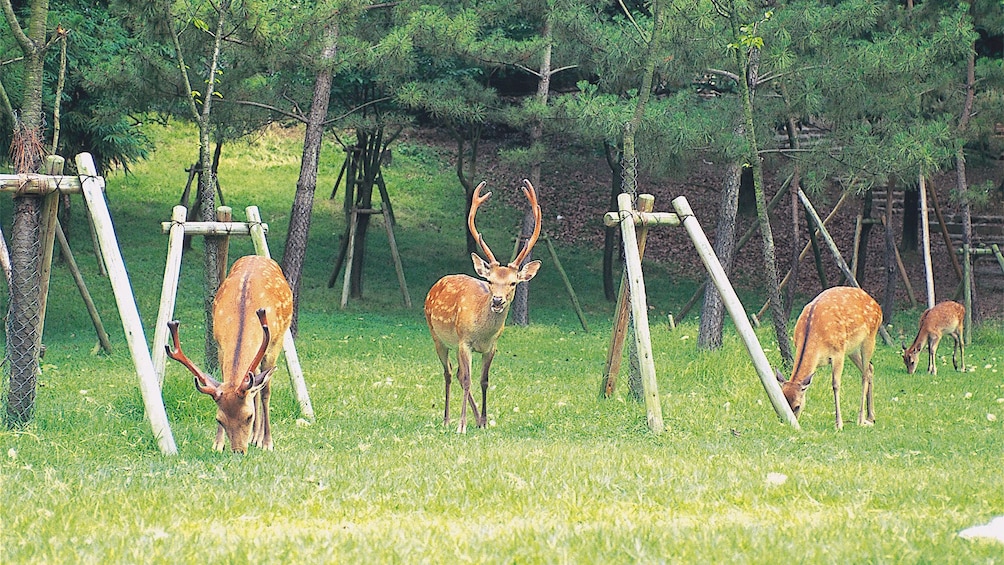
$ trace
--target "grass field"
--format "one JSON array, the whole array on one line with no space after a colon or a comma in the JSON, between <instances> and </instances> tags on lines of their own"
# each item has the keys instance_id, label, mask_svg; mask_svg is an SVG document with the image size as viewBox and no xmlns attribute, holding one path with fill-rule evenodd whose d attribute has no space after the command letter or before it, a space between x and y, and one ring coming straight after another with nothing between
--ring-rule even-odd
<instances>
[{"instance_id":1,"label":"grass field","mask_svg":"<svg viewBox=\"0 0 1004 565\"><path fill-rule=\"evenodd\" d=\"M558 248L585 309L591 332L583 332L548 257L531 291L532 326L507 329L500 341L489 392L490 426L461 436L442 426L443 379L421 312L425 292L443 273L472 271L464 246L459 190L447 158L433 149L404 142L386 173L399 223L395 230L415 308L404 309L382 229L372 229L365 297L339 309L340 287L326 288L343 223L339 200L327 200L339 167L337 147L325 146L304 280L297 345L316 416L312 424L300 419L283 364L275 377L273 403L274 452L251 449L246 456L212 452L214 405L195 390L187 370L171 362L162 393L180 454L163 457L152 437L108 282L97 276L80 201L75 201L71 243L116 349L111 355L91 354L97 339L65 265L54 268L35 418L26 429L0 431L0 563L987 563L1004 562L1004 545L963 539L956 532L1004 513L1001 467L1004 456L1004 332L999 323L977 328L967 354L970 372L954 373L943 343L939 375L906 374L896 346L879 345L874 361L877 423L868 429L854 425L861 379L848 362L843 390L845 430L834 430L832 396L825 373L810 389L799 432L779 422L736 335L729 329L721 351L698 352L694 316L671 331L665 318L692 294L697 281L672 279L657 265L646 265L654 353L667 431L656 437L646 429L644 406L628 397L625 376L612 400L597 398L614 309L602 299L598 252ZM153 131L159 150L129 175L109 174L107 195L148 338L152 339L168 242L159 229L178 200L195 153L191 129L177 126ZM248 204L261 207L274 257L280 255L299 163L299 132L272 131L248 144L230 145L221 168L221 184L238 220ZM185 258L177 312L193 359L204 327L200 243ZM482 230L489 243L510 241L521 212L495 204L486 206ZM918 311L900 312L891 333L913 338ZM757 330L772 363L780 364L768 330ZM233 241L231 258L251 252L250 242ZM9 227L11 200L0 201L0 219Z\"/></svg>"}]
</instances>

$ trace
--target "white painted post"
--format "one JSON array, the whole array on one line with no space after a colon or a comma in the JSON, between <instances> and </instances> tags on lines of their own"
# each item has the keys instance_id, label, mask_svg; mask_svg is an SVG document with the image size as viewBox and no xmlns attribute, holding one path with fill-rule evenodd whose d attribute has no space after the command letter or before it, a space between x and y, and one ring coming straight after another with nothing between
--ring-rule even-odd
<instances>
[{"instance_id":1,"label":"white painted post","mask_svg":"<svg viewBox=\"0 0 1004 565\"><path fill-rule=\"evenodd\" d=\"M177 455L177 448L168 421L159 384L144 334L138 310L107 206L103 194L104 179L98 175L91 155L82 152L76 159L83 194L97 234L101 254L104 258L126 338L138 376L146 414L161 451L165 455Z\"/></svg>"},{"instance_id":2,"label":"white painted post","mask_svg":"<svg viewBox=\"0 0 1004 565\"><path fill-rule=\"evenodd\" d=\"M287 329L283 337L283 350L285 355L287 370L290 376L291 388L300 407L302 417L310 421L314 420L314 413L291 331ZM248 206L246 212L250 230L250 234L257 254L266 257L271 257L267 244L258 206Z\"/></svg>"},{"instance_id":3,"label":"white painted post","mask_svg":"<svg viewBox=\"0 0 1004 565\"><path fill-rule=\"evenodd\" d=\"M921 213L922 239L923 255L925 270L925 276L927 299L927 309L932 308L935 304L935 291L932 266L929 227L929 215L926 192L925 177L921 174L919 177L919 190Z\"/></svg>"},{"instance_id":4,"label":"white painted post","mask_svg":"<svg viewBox=\"0 0 1004 565\"><path fill-rule=\"evenodd\" d=\"M653 358L646 300L646 293L632 210L631 194L621 193L618 197L618 205L621 217L621 230L630 290L629 294L635 328L634 333L647 412L647 423L652 432L658 435L664 431L664 425Z\"/></svg>"},{"instance_id":5,"label":"white painted post","mask_svg":"<svg viewBox=\"0 0 1004 565\"><path fill-rule=\"evenodd\" d=\"M173 318L176 302L183 251L183 244L185 233L185 224L187 217L187 209L183 206L178 205L173 208L166 263L157 322L155 329L152 354L153 362L159 385L163 385L167 357L165 347L168 341L169 333L167 323Z\"/></svg>"},{"instance_id":6,"label":"white painted post","mask_svg":"<svg viewBox=\"0 0 1004 565\"><path fill-rule=\"evenodd\" d=\"M681 196L672 201L675 210L687 231L708 271L750 355L763 386L776 413L787 423L796 429L800 429L798 422L784 397L774 373L761 347L744 309L712 247L685 197Z\"/></svg>"}]
</instances>

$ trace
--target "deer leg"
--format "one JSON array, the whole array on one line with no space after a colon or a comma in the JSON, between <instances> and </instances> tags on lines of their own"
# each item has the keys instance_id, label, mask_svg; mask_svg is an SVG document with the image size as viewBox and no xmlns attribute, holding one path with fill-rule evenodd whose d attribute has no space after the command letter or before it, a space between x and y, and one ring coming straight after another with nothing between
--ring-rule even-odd
<instances>
[{"instance_id":1,"label":"deer leg","mask_svg":"<svg viewBox=\"0 0 1004 565\"><path fill-rule=\"evenodd\" d=\"M438 340L435 340L435 346L437 354L443 366L445 386L444 417L444 426L448 426L450 418L449 411L450 405L451 372L448 348Z\"/></svg>"},{"instance_id":2,"label":"deer leg","mask_svg":"<svg viewBox=\"0 0 1004 565\"><path fill-rule=\"evenodd\" d=\"M466 434L467 414L467 406L470 399L471 369L471 349L461 344L458 348L458 364L457 375L461 385L463 397L461 404L461 414L460 421L458 425L457 433ZM475 412L475 419L477 417Z\"/></svg>"},{"instance_id":3,"label":"deer leg","mask_svg":"<svg viewBox=\"0 0 1004 565\"><path fill-rule=\"evenodd\" d=\"M256 412L255 425L258 426L259 419L261 421L257 444L261 449L270 451L274 448L271 434L270 423L270 413L269 413L271 389L271 380L269 380L259 393L256 403Z\"/></svg>"},{"instance_id":4,"label":"deer leg","mask_svg":"<svg viewBox=\"0 0 1004 565\"><path fill-rule=\"evenodd\" d=\"M839 394L841 376L844 360L842 356L833 357L832 364L832 387L835 405L835 421L837 430L841 430L843 426L840 407Z\"/></svg>"},{"instance_id":5,"label":"deer leg","mask_svg":"<svg viewBox=\"0 0 1004 565\"><path fill-rule=\"evenodd\" d=\"M225 437L225 431L222 425L218 423L217 433L213 445L213 450L218 452L222 452L224 451L226 435Z\"/></svg>"},{"instance_id":6,"label":"deer leg","mask_svg":"<svg viewBox=\"0 0 1004 565\"><path fill-rule=\"evenodd\" d=\"M862 394L857 423L860 425L870 425L874 423L873 391L873 379L874 369L870 361L870 359L874 351L874 339L864 341L859 349L849 355L852 361L861 372L862 378Z\"/></svg>"},{"instance_id":7,"label":"deer leg","mask_svg":"<svg viewBox=\"0 0 1004 565\"><path fill-rule=\"evenodd\" d=\"M953 346L953 355L952 359L955 370L965 371L964 352L964 347L961 332L961 330L957 330L951 334L954 341ZM959 351L961 364L961 370L956 361L956 347Z\"/></svg>"},{"instance_id":8,"label":"deer leg","mask_svg":"<svg viewBox=\"0 0 1004 565\"><path fill-rule=\"evenodd\" d=\"M496 350L493 348L488 352L483 354L482 357L481 383L482 395L481 415L478 421L478 426L484 428L487 423L487 393L489 381L489 370Z\"/></svg>"},{"instance_id":9,"label":"deer leg","mask_svg":"<svg viewBox=\"0 0 1004 565\"><path fill-rule=\"evenodd\" d=\"M939 334L931 334L928 338L928 345L929 359L928 374L937 375L936 356L937 349L941 338Z\"/></svg>"}]
</instances>

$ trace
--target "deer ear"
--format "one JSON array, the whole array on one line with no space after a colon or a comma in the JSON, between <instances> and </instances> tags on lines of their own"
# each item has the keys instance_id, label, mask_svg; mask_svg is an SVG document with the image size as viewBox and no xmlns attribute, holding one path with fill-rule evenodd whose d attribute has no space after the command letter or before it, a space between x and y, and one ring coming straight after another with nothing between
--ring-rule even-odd
<instances>
[{"instance_id":1,"label":"deer ear","mask_svg":"<svg viewBox=\"0 0 1004 565\"><path fill-rule=\"evenodd\" d=\"M778 382L783 385L787 382L787 380L781 372L777 369L775 369L775 375Z\"/></svg>"},{"instance_id":2,"label":"deer ear","mask_svg":"<svg viewBox=\"0 0 1004 565\"><path fill-rule=\"evenodd\" d=\"M276 367L274 366L266 370L255 374L249 374L247 381L248 386L247 391L249 393L256 393L268 383Z\"/></svg>"},{"instance_id":3,"label":"deer ear","mask_svg":"<svg viewBox=\"0 0 1004 565\"><path fill-rule=\"evenodd\" d=\"M814 376L814 373L812 373L802 381L801 388L803 391L807 389L811 382Z\"/></svg>"},{"instance_id":4,"label":"deer ear","mask_svg":"<svg viewBox=\"0 0 1004 565\"><path fill-rule=\"evenodd\" d=\"M490 265L476 253L472 253L471 255L474 267L476 273L483 278L487 279L489 275L490 271Z\"/></svg>"},{"instance_id":5,"label":"deer ear","mask_svg":"<svg viewBox=\"0 0 1004 565\"><path fill-rule=\"evenodd\" d=\"M537 273L541 265L541 261L537 260L528 263L523 266L518 273L518 277L521 282L526 282L532 279Z\"/></svg>"}]
</instances>

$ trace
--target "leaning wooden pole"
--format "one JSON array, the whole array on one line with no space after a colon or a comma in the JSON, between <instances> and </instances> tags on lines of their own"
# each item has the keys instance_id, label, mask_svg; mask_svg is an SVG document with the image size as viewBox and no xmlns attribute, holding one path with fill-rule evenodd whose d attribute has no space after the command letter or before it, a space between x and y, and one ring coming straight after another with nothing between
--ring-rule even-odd
<instances>
[{"instance_id":1,"label":"leaning wooden pole","mask_svg":"<svg viewBox=\"0 0 1004 565\"><path fill-rule=\"evenodd\" d=\"M97 173L92 157L85 152L76 157L82 191L92 218L122 322L125 335L138 376L146 414L161 451L165 455L177 455L177 448L169 424L158 381L147 344L138 310L123 259L116 238L112 221L104 200L103 190L104 180Z\"/></svg>"},{"instance_id":2,"label":"leaning wooden pole","mask_svg":"<svg viewBox=\"0 0 1004 565\"><path fill-rule=\"evenodd\" d=\"M313 421L315 417L303 373L302 367L299 360L291 330L287 329L283 337L283 350L285 354L286 364L294 397L297 401L303 418L309 421ZM265 236L264 224L262 223L258 206L248 206L246 211L251 237L257 254L270 258L270 253Z\"/></svg>"},{"instance_id":3,"label":"leaning wooden pole","mask_svg":"<svg viewBox=\"0 0 1004 565\"><path fill-rule=\"evenodd\" d=\"M816 212L811 202L800 188L798 194L799 198L817 229L823 237L837 264L850 284L857 288L861 288L855 277L842 257L835 243L825 227L822 221ZM893 341L885 327L880 325L879 332L883 339L883 342L887 345L892 345Z\"/></svg>"},{"instance_id":4,"label":"leaning wooden pole","mask_svg":"<svg viewBox=\"0 0 1004 565\"><path fill-rule=\"evenodd\" d=\"M627 281L630 287L629 295L634 325L634 333L637 350L645 403L647 411L647 424L654 434L661 434L664 430L664 425L653 358L646 300L646 294L632 211L632 201L630 193L623 193L618 196L618 206L621 219L621 231L627 271Z\"/></svg>"},{"instance_id":5,"label":"leaning wooden pole","mask_svg":"<svg viewBox=\"0 0 1004 565\"><path fill-rule=\"evenodd\" d=\"M714 283L749 353L762 384L775 411L780 418L795 429L800 429L798 422L782 392L778 381L747 317L745 311L711 245L693 212L686 197L680 196L672 201L676 213L685 227Z\"/></svg>"},{"instance_id":6,"label":"leaning wooden pole","mask_svg":"<svg viewBox=\"0 0 1004 565\"><path fill-rule=\"evenodd\" d=\"M106 353L111 354L112 350L108 335L103 326L102 321L73 255L58 219L54 225L57 238L68 268L77 286L93 324L98 338L99 345Z\"/></svg>"}]
</instances>

